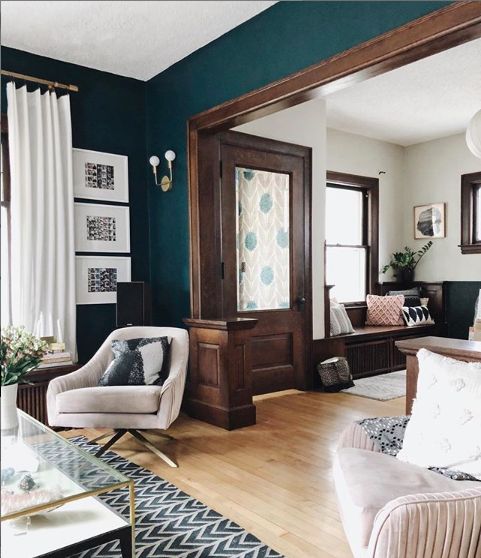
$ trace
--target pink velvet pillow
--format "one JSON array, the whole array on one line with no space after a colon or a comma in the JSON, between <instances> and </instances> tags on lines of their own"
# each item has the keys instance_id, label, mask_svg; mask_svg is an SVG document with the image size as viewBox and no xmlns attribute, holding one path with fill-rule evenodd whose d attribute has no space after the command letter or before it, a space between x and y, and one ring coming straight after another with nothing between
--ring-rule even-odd
<instances>
[{"instance_id":1,"label":"pink velvet pillow","mask_svg":"<svg viewBox=\"0 0 481 558\"><path fill-rule=\"evenodd\" d=\"M397 325L404 325L402 313L402 309L405 299L404 295L388 296L367 295L366 299L367 305L367 316L366 325L392 326Z\"/></svg>"}]
</instances>

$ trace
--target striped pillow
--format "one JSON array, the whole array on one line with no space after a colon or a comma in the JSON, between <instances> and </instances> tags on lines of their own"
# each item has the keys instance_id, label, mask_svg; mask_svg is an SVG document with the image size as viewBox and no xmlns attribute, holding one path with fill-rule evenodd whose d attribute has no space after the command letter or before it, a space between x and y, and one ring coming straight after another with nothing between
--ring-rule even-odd
<instances>
[{"instance_id":1,"label":"striped pillow","mask_svg":"<svg viewBox=\"0 0 481 558\"><path fill-rule=\"evenodd\" d=\"M344 305L331 301L330 314L330 336L334 336L346 334L353 333L354 331L353 327L345 308Z\"/></svg>"}]
</instances>

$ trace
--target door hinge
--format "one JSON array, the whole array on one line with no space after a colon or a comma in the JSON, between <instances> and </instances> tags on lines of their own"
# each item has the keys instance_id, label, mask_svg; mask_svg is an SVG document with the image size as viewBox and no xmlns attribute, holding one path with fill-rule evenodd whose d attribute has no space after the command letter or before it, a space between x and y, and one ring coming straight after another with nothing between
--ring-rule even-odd
<instances>
[{"instance_id":1,"label":"door hinge","mask_svg":"<svg viewBox=\"0 0 481 558\"><path fill-rule=\"evenodd\" d=\"M225 267L224 262L221 262L221 279L224 280L225 274Z\"/></svg>"}]
</instances>

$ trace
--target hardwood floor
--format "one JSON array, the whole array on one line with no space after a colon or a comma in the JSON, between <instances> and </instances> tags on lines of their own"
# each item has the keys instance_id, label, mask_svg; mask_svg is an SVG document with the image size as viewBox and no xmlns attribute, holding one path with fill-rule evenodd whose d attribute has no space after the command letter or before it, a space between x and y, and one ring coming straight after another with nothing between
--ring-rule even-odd
<instances>
[{"instance_id":1,"label":"hardwood floor","mask_svg":"<svg viewBox=\"0 0 481 558\"><path fill-rule=\"evenodd\" d=\"M351 556L338 515L331 473L331 462L339 434L353 420L373 416L401 415L404 411L404 398L384 402L343 394L330 394L290 391L256 397L257 425L230 432L181 415L169 432L176 440L164 442L153 432L147 432L148 437L179 464L179 469L172 469L128 436L113 446L114 451L128 459L154 472L234 521L288 558L342 558ZM92 438L103 431L90 429L79 433ZM70 431L68 435L78 435L79 431Z\"/></svg>"}]
</instances>

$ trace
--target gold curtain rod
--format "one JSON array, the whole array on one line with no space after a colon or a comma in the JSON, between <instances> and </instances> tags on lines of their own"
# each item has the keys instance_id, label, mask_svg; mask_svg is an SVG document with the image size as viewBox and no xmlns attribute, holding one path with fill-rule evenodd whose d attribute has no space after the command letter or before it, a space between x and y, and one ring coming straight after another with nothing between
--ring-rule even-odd
<instances>
[{"instance_id":1,"label":"gold curtain rod","mask_svg":"<svg viewBox=\"0 0 481 558\"><path fill-rule=\"evenodd\" d=\"M50 88L64 89L74 93L80 91L77 85L64 84L30 76L14 72L3 70L1 70L1 75L18 79L25 81L29 81L48 86Z\"/></svg>"}]
</instances>

